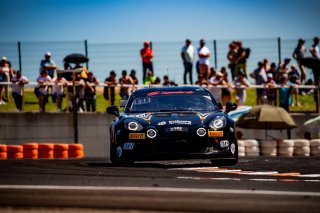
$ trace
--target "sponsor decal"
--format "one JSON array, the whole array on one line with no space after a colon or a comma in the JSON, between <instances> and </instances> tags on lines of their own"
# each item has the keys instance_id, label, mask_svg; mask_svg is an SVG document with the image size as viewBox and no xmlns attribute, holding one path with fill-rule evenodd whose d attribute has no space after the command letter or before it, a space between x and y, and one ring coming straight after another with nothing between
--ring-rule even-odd
<instances>
[{"instance_id":1,"label":"sponsor decal","mask_svg":"<svg viewBox=\"0 0 320 213\"><path fill-rule=\"evenodd\" d=\"M157 125L159 126L166 125L166 121L161 121L163 122L159 122Z\"/></svg>"},{"instance_id":2,"label":"sponsor decal","mask_svg":"<svg viewBox=\"0 0 320 213\"><path fill-rule=\"evenodd\" d=\"M208 136L211 137L223 137L223 131L208 131Z\"/></svg>"},{"instance_id":3,"label":"sponsor decal","mask_svg":"<svg viewBox=\"0 0 320 213\"><path fill-rule=\"evenodd\" d=\"M145 139L145 133L129 133L129 139Z\"/></svg>"},{"instance_id":4,"label":"sponsor decal","mask_svg":"<svg viewBox=\"0 0 320 213\"><path fill-rule=\"evenodd\" d=\"M120 146L119 145L116 149L116 153L118 158L120 158L122 155L122 150Z\"/></svg>"},{"instance_id":5,"label":"sponsor decal","mask_svg":"<svg viewBox=\"0 0 320 213\"><path fill-rule=\"evenodd\" d=\"M133 150L134 146L134 143L124 143L123 149L126 150Z\"/></svg>"},{"instance_id":6,"label":"sponsor decal","mask_svg":"<svg viewBox=\"0 0 320 213\"><path fill-rule=\"evenodd\" d=\"M230 150L233 155L235 152L235 148L236 150L235 145L233 142L230 147Z\"/></svg>"},{"instance_id":7,"label":"sponsor decal","mask_svg":"<svg viewBox=\"0 0 320 213\"><path fill-rule=\"evenodd\" d=\"M148 118L149 117L151 113L143 113L141 114L129 115L125 115L125 118Z\"/></svg>"},{"instance_id":8,"label":"sponsor decal","mask_svg":"<svg viewBox=\"0 0 320 213\"><path fill-rule=\"evenodd\" d=\"M229 141L227 140L224 140L220 141L220 147L223 148L230 146L229 145Z\"/></svg>"},{"instance_id":9,"label":"sponsor decal","mask_svg":"<svg viewBox=\"0 0 320 213\"><path fill-rule=\"evenodd\" d=\"M168 132L188 132L188 128L186 127L168 127L170 128L166 128L165 131Z\"/></svg>"},{"instance_id":10,"label":"sponsor decal","mask_svg":"<svg viewBox=\"0 0 320 213\"><path fill-rule=\"evenodd\" d=\"M168 122L170 123L168 124L181 124L186 125L190 125L193 123L191 121L177 120L173 120Z\"/></svg>"},{"instance_id":11,"label":"sponsor decal","mask_svg":"<svg viewBox=\"0 0 320 213\"><path fill-rule=\"evenodd\" d=\"M205 113L203 114L198 112L197 114L201 121L203 124L203 121L211 114L209 113Z\"/></svg>"}]
</instances>

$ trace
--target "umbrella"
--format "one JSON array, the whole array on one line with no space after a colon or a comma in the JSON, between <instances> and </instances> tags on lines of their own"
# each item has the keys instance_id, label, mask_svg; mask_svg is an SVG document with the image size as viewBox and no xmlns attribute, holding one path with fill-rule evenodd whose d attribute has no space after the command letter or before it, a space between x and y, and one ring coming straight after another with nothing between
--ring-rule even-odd
<instances>
[{"instance_id":1,"label":"umbrella","mask_svg":"<svg viewBox=\"0 0 320 213\"><path fill-rule=\"evenodd\" d=\"M266 131L266 137L267 135L267 129L279 130L286 129L291 129L297 127L296 123L293 119L289 114L289 113L282 108L269 105L258 105L260 106L255 106L249 111L250 112L239 117L238 121L236 122L236 126L243 128L250 129L265 129Z\"/></svg>"},{"instance_id":2,"label":"umbrella","mask_svg":"<svg viewBox=\"0 0 320 213\"><path fill-rule=\"evenodd\" d=\"M89 60L85 55L77 53L75 53L67 55L64 59L65 62L70 63L85 63L89 61Z\"/></svg>"}]
</instances>

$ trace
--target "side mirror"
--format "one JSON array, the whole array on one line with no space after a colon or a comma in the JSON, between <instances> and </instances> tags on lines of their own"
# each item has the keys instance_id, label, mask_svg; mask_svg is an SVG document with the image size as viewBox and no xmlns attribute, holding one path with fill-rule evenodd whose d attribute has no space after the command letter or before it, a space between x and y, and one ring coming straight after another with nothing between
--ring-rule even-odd
<instances>
[{"instance_id":1,"label":"side mirror","mask_svg":"<svg viewBox=\"0 0 320 213\"><path fill-rule=\"evenodd\" d=\"M106 112L109 114L114 115L118 117L119 117L119 111L117 106L109 106L111 107L107 107Z\"/></svg>"},{"instance_id":2,"label":"side mirror","mask_svg":"<svg viewBox=\"0 0 320 213\"><path fill-rule=\"evenodd\" d=\"M124 100L120 100L120 107L125 107L127 103L127 100L123 99Z\"/></svg>"},{"instance_id":3,"label":"side mirror","mask_svg":"<svg viewBox=\"0 0 320 213\"><path fill-rule=\"evenodd\" d=\"M219 102L218 105L218 106L222 111L223 107L222 104Z\"/></svg>"},{"instance_id":4,"label":"side mirror","mask_svg":"<svg viewBox=\"0 0 320 213\"><path fill-rule=\"evenodd\" d=\"M228 114L229 112L237 109L237 104L232 102L228 102L226 105L226 108L225 113Z\"/></svg>"}]
</instances>

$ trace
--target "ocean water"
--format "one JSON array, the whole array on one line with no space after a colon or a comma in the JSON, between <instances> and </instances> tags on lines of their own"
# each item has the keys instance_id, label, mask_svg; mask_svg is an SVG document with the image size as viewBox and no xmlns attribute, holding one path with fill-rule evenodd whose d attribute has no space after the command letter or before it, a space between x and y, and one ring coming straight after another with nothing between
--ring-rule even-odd
<instances>
[{"instance_id":1,"label":"ocean water","mask_svg":"<svg viewBox=\"0 0 320 213\"><path fill-rule=\"evenodd\" d=\"M89 70L93 72L97 79L102 83L112 69L117 73L117 79L121 76L122 70L127 70L129 74L131 69L135 69L140 83L142 79L142 65L140 55L140 50L143 46L143 42L135 43L91 43L88 41ZM28 77L30 81L35 81L39 74L40 61L44 58L44 54L49 51L52 53L52 58L55 62L58 68L63 68L63 58L70 53L85 53L85 41L72 41L70 42L21 42L21 57L23 74ZM154 60L154 74L162 79L163 75L168 75L170 79L179 84L183 84L183 74L184 70L180 54L181 49L185 41L179 41L177 42L153 42ZM250 57L248 61L248 72L252 71L257 67L257 63L265 58L269 59L270 63L273 62L278 63L278 41L275 37L274 39L254 39L242 40L243 46L251 49ZM19 70L19 62L18 43L0 43L0 57L5 56L10 60L15 70ZM217 40L217 68L220 70L223 65L227 67L228 63L227 57L228 47L231 40ZM293 50L296 46L298 38L296 39L281 39L281 58L291 58ZM213 49L213 40L207 40L205 45L211 50L210 64L213 68L215 65L215 59ZM312 44L312 39L306 39L306 48L309 49ZM196 70L194 65L193 74L194 83L197 78ZM193 41L192 45L197 49L199 46L199 41ZM307 69L307 78L312 77L312 71ZM290 64L297 63L292 59ZM248 80L254 82L252 78ZM308 51L307 55L311 55Z\"/></svg>"}]
</instances>

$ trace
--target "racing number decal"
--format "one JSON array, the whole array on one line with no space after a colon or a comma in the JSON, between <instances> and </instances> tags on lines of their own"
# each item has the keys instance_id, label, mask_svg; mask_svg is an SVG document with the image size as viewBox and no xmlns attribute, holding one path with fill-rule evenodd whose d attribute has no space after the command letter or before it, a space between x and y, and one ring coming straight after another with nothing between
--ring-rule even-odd
<instances>
[{"instance_id":1,"label":"racing number decal","mask_svg":"<svg viewBox=\"0 0 320 213\"><path fill-rule=\"evenodd\" d=\"M129 133L129 139L145 139L145 133Z\"/></svg>"},{"instance_id":2,"label":"racing number decal","mask_svg":"<svg viewBox=\"0 0 320 213\"><path fill-rule=\"evenodd\" d=\"M211 137L223 137L223 131L208 131L208 136Z\"/></svg>"}]
</instances>

